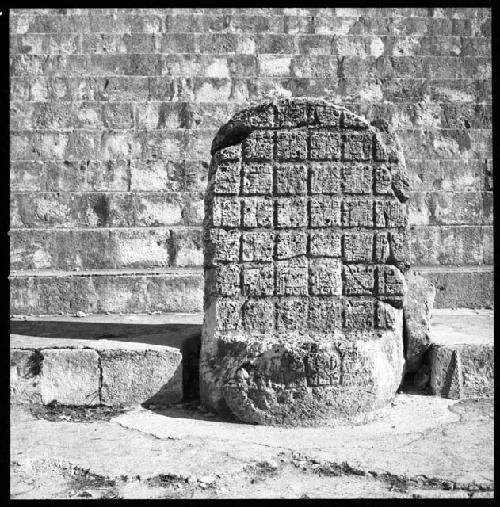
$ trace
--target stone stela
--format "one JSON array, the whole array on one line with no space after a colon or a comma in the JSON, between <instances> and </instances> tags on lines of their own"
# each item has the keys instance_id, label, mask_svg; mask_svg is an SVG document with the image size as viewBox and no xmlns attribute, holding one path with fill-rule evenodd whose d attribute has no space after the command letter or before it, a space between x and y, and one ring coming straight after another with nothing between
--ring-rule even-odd
<instances>
[{"instance_id":1,"label":"stone stela","mask_svg":"<svg viewBox=\"0 0 500 507\"><path fill-rule=\"evenodd\" d=\"M214 140L205 205L205 312L200 363L201 402L220 413L232 413L242 421L267 424L309 424L370 411L387 403L394 395L401 379L403 364L402 310L405 292L404 272L408 266L406 198L408 185L403 157L392 135L384 128L379 129L343 108L321 100L294 99L256 106L236 114L219 132Z\"/></svg>"}]
</instances>

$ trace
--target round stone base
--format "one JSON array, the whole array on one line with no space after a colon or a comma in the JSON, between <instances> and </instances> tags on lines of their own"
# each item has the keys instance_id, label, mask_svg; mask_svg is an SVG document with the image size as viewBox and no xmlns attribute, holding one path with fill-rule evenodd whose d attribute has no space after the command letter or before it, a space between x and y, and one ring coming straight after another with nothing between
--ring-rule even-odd
<instances>
[{"instance_id":1,"label":"round stone base","mask_svg":"<svg viewBox=\"0 0 500 507\"><path fill-rule=\"evenodd\" d=\"M403 356L402 322L397 322L393 329L359 332L348 340L321 339L296 336L280 337L273 336L265 337L227 336L219 337L202 347L200 362L200 390L202 403L213 411L222 414L232 414L243 422L272 425L303 426L322 424L333 419L350 419L382 407L393 399L402 379L404 361ZM402 311L398 311L398 320L402 321Z\"/></svg>"}]
</instances>

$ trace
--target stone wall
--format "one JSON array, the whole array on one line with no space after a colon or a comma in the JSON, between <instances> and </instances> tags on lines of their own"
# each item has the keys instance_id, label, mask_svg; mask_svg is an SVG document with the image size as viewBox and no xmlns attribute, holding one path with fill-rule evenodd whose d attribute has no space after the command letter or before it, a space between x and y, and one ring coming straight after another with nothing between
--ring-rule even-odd
<instances>
[{"instance_id":1,"label":"stone wall","mask_svg":"<svg viewBox=\"0 0 500 507\"><path fill-rule=\"evenodd\" d=\"M493 296L491 85L490 9L291 9L17 9L10 12L11 48L11 313L44 314L81 311L92 312L202 311L202 247L203 193L206 187L211 142L218 128L236 111L270 96L323 96L369 119L384 117L400 138L411 180L409 215L412 264L437 285L436 307L491 307Z\"/></svg>"}]
</instances>

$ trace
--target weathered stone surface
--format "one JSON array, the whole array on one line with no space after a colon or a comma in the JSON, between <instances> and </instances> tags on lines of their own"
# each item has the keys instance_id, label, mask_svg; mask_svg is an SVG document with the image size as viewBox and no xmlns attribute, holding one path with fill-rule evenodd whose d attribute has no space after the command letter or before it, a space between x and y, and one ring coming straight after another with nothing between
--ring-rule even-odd
<instances>
[{"instance_id":1,"label":"weathered stone surface","mask_svg":"<svg viewBox=\"0 0 500 507\"><path fill-rule=\"evenodd\" d=\"M39 419L30 414L27 407L11 406L11 468L10 495L15 499L54 498L75 498L92 495L96 498L163 498L167 495L177 498L309 498L428 497L433 492L442 498L455 498L462 494L474 498L494 495L494 400L449 400L432 396L416 396L399 394L391 404L378 412L376 418L357 425L334 424L315 428L277 428L268 426L236 424L184 406L158 411L135 407L109 420L95 420L91 423ZM71 420L77 411L67 411ZM80 473L86 471L87 481Z\"/></svg>"},{"instance_id":2,"label":"weathered stone surface","mask_svg":"<svg viewBox=\"0 0 500 507\"><path fill-rule=\"evenodd\" d=\"M196 335L188 329L187 340L181 329L176 334L177 346L155 345L169 339L168 333L149 335L126 336L126 339L135 341L96 340L73 338L53 338L48 328L46 333L39 336L11 335L11 401L18 403L27 403L31 402L47 404L54 400L61 404L76 405L131 405L146 402L161 404L181 401L183 394L183 368L186 377L193 374L187 368L193 368L194 350L187 350L187 347L196 348ZM183 354L189 363L183 365ZM187 385L187 391L191 394L192 387Z\"/></svg>"},{"instance_id":3,"label":"weathered stone surface","mask_svg":"<svg viewBox=\"0 0 500 507\"><path fill-rule=\"evenodd\" d=\"M151 311L170 312L190 312L201 311L203 299L203 274L199 269L171 270L157 267L154 271L137 269L116 272L100 270L81 272L50 271L43 274L30 272L18 272L10 278L10 292L11 314L44 315L53 315L62 312L72 314L77 308L86 313L146 313Z\"/></svg>"},{"instance_id":4,"label":"weathered stone surface","mask_svg":"<svg viewBox=\"0 0 500 507\"><path fill-rule=\"evenodd\" d=\"M410 270L405 275L408 290L404 307L405 356L406 362L406 372L416 372L422 364L422 359L430 344L430 322L436 290L434 286L424 278Z\"/></svg>"},{"instance_id":5,"label":"weathered stone surface","mask_svg":"<svg viewBox=\"0 0 500 507\"><path fill-rule=\"evenodd\" d=\"M433 345L429 351L430 373L430 379L429 384L431 392L446 398L456 399L467 398L486 398L494 396L494 348L492 344L459 344L455 345Z\"/></svg>"},{"instance_id":6,"label":"weathered stone surface","mask_svg":"<svg viewBox=\"0 0 500 507\"><path fill-rule=\"evenodd\" d=\"M257 106L238 113L220 129L213 142L208 187L205 200L205 315L200 362L200 385L202 402L217 412L231 412L243 421L270 424L313 424L318 421L362 413L384 405L393 397L401 379L403 365L402 306L407 286L403 274L408 267L406 200L408 196L408 180L401 150L384 123L375 127L343 108L319 99L292 99ZM242 169L232 173L230 187L221 186L231 165Z\"/></svg>"},{"instance_id":7,"label":"weathered stone surface","mask_svg":"<svg viewBox=\"0 0 500 507\"><path fill-rule=\"evenodd\" d=\"M201 233L202 205L195 193L205 190L208 170L207 155L215 130L246 102L262 101L271 96L328 96L369 120L384 117L403 142L413 191L409 220L419 227L412 265L492 265L491 248L481 247L480 229L491 225L493 208L491 45L491 9L372 9L368 10L302 9L224 9L200 8L194 13L157 9L155 14L143 9L91 14L51 10L49 15L21 9L10 11L10 168L12 207L12 269L54 270L174 267L203 264L201 245L183 247L176 260L174 235L165 240L166 228L192 227L193 233ZM491 276L471 271L457 284L453 272L440 273L436 306L482 308L493 303ZM274 111L272 104L238 116L242 126L258 127L272 123L273 128L288 129L308 125L309 113L298 108L288 114ZM49 310L44 287L26 278L15 283L41 295L30 314L50 314L65 310L64 300L54 301ZM315 110L317 121L328 127L350 124L326 106ZM163 289L182 301L173 311L193 311L181 288ZM74 310L86 311L85 299L75 302ZM111 275L109 283L115 285L122 272ZM13 307L22 295L18 292L12 297ZM161 309L155 303L143 311ZM199 220L192 220L197 207Z\"/></svg>"},{"instance_id":8,"label":"weathered stone surface","mask_svg":"<svg viewBox=\"0 0 500 507\"><path fill-rule=\"evenodd\" d=\"M101 393L102 403L108 405L130 405L149 401L160 404L180 401L183 395L182 386L182 356L179 351L165 347L161 348L167 350L144 350L143 346L139 354L137 350L112 349L100 351L102 374L102 382Z\"/></svg>"},{"instance_id":9,"label":"weathered stone surface","mask_svg":"<svg viewBox=\"0 0 500 507\"><path fill-rule=\"evenodd\" d=\"M41 353L43 357L42 369L40 379L40 390L42 401L45 405L53 400L61 404L78 405L99 405L100 380L99 357L96 351L87 349L76 350L66 349L44 349Z\"/></svg>"},{"instance_id":10,"label":"weathered stone surface","mask_svg":"<svg viewBox=\"0 0 500 507\"><path fill-rule=\"evenodd\" d=\"M10 361L10 390L11 400L20 403L41 402L40 385L40 373L42 357L38 351L34 350L25 350L16 349L11 350Z\"/></svg>"},{"instance_id":11,"label":"weathered stone surface","mask_svg":"<svg viewBox=\"0 0 500 507\"><path fill-rule=\"evenodd\" d=\"M430 368L430 378L429 385L431 393L450 398L475 398L492 397L494 393L494 312L490 310L438 310L434 311L431 326L431 347L428 354L427 362Z\"/></svg>"}]
</instances>

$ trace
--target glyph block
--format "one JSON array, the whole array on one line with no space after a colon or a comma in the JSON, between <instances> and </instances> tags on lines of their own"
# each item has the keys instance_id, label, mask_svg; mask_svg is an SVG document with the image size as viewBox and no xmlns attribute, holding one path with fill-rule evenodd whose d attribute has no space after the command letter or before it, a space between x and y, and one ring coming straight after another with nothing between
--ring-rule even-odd
<instances>
[{"instance_id":1,"label":"glyph block","mask_svg":"<svg viewBox=\"0 0 500 507\"><path fill-rule=\"evenodd\" d=\"M307 133L302 131L277 131L277 137L276 152L278 160L307 160Z\"/></svg>"},{"instance_id":2,"label":"glyph block","mask_svg":"<svg viewBox=\"0 0 500 507\"><path fill-rule=\"evenodd\" d=\"M275 166L276 176L276 191L277 195L298 194L307 194L307 166L304 164L280 164Z\"/></svg>"},{"instance_id":3,"label":"glyph block","mask_svg":"<svg viewBox=\"0 0 500 507\"><path fill-rule=\"evenodd\" d=\"M244 140L242 144L243 148L243 156L244 160L258 160L269 161L273 160L274 140L274 132L270 131L260 131L256 130L249 135L249 137Z\"/></svg>"},{"instance_id":4,"label":"glyph block","mask_svg":"<svg viewBox=\"0 0 500 507\"><path fill-rule=\"evenodd\" d=\"M310 168L311 194L339 194L342 189L342 166L334 163L312 163Z\"/></svg>"},{"instance_id":5,"label":"glyph block","mask_svg":"<svg viewBox=\"0 0 500 507\"><path fill-rule=\"evenodd\" d=\"M276 224L278 228L297 227L303 227L307 226L307 199L300 197L284 197L276 199Z\"/></svg>"},{"instance_id":6,"label":"glyph block","mask_svg":"<svg viewBox=\"0 0 500 507\"><path fill-rule=\"evenodd\" d=\"M262 198L251 197L243 199L242 221L243 227L250 227L254 228L259 227L272 227L273 223L273 202L271 198Z\"/></svg>"},{"instance_id":7,"label":"glyph block","mask_svg":"<svg viewBox=\"0 0 500 507\"><path fill-rule=\"evenodd\" d=\"M273 169L271 165L252 163L243 163L242 178L242 184L241 193L248 195L257 194L272 195L273 183Z\"/></svg>"}]
</instances>

